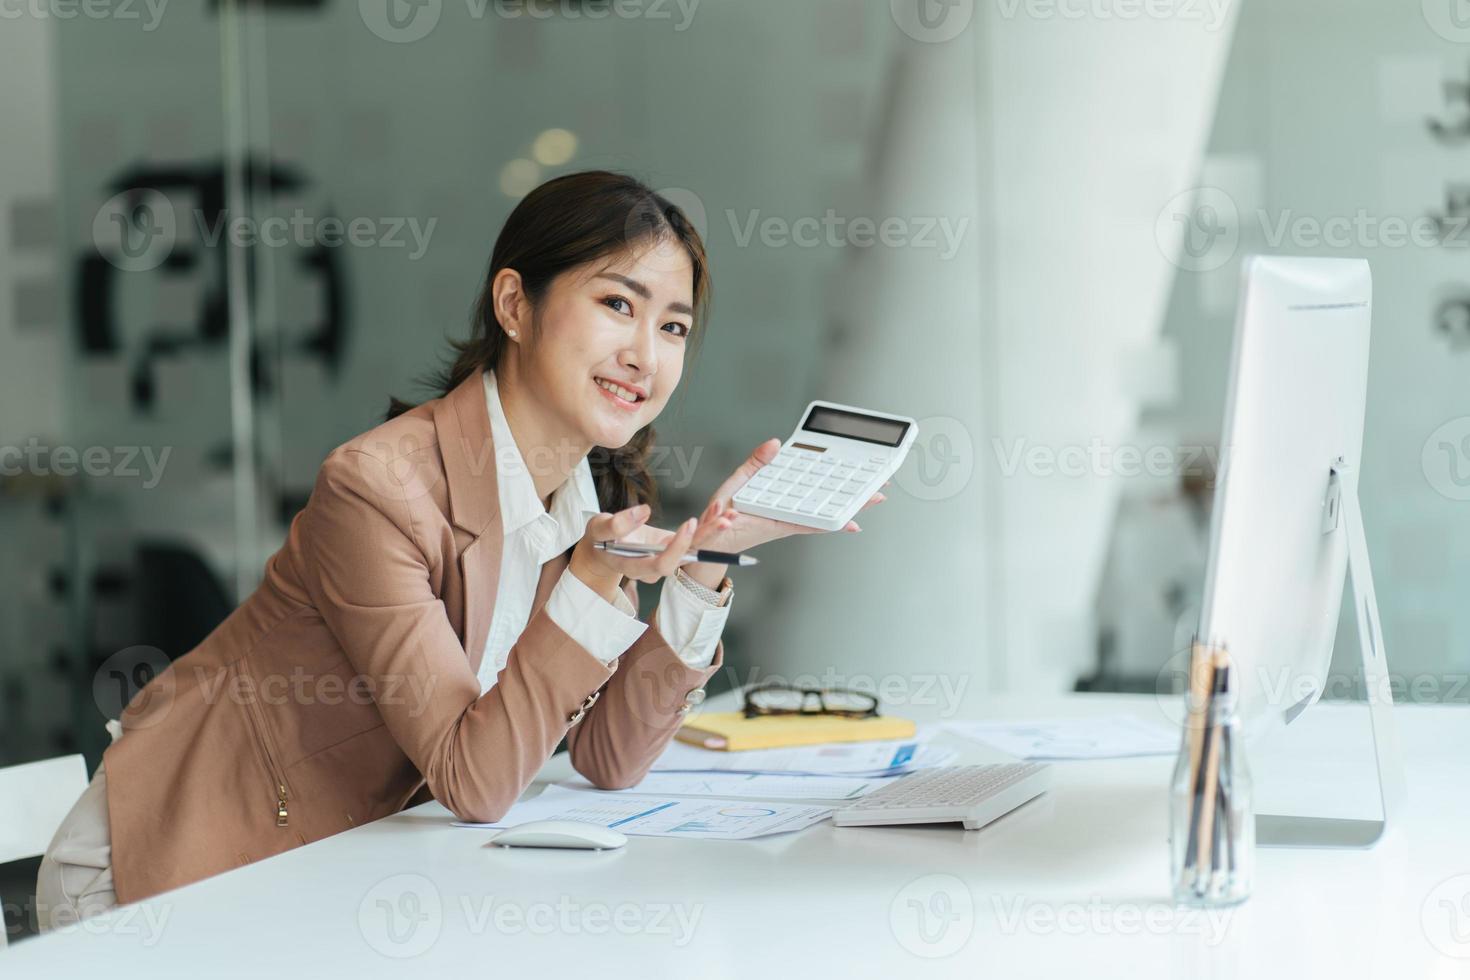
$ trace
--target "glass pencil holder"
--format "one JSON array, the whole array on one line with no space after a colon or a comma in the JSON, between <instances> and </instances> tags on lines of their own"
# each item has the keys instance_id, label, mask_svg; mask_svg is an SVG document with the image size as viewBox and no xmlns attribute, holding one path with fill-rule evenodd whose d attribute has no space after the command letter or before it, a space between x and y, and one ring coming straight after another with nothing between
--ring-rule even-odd
<instances>
[{"instance_id":1,"label":"glass pencil holder","mask_svg":"<svg viewBox=\"0 0 1470 980\"><path fill-rule=\"evenodd\" d=\"M1254 869L1255 831L1252 786L1227 659L1221 647L1214 656L1209 648L1199 648L1196 657L1205 662L1192 666L1188 713L1179 756L1172 777L1170 804L1170 862L1172 897L1177 904L1202 907L1221 907L1239 904L1250 896Z\"/></svg>"}]
</instances>

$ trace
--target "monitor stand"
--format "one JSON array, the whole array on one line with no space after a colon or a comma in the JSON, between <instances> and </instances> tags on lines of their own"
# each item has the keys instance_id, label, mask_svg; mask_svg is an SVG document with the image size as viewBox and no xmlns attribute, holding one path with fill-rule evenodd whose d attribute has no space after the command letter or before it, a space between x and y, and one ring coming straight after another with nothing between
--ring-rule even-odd
<instances>
[{"instance_id":1,"label":"monitor stand","mask_svg":"<svg viewBox=\"0 0 1470 980\"><path fill-rule=\"evenodd\" d=\"M1256 837L1259 846L1343 848L1367 848L1375 844L1387 831L1392 814L1401 812L1407 793L1380 626L1378 610L1365 539L1360 504L1346 464L1340 459L1332 468L1324 512L1323 534L1345 530L1348 550L1348 569L1357 621L1357 634L1369 712L1382 817L1375 820L1257 814Z\"/></svg>"}]
</instances>

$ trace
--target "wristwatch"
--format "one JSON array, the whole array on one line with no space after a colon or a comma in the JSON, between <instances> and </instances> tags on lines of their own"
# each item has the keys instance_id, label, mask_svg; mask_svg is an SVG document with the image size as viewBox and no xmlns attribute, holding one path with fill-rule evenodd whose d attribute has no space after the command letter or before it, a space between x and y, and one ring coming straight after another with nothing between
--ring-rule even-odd
<instances>
[{"instance_id":1,"label":"wristwatch","mask_svg":"<svg viewBox=\"0 0 1470 980\"><path fill-rule=\"evenodd\" d=\"M675 576L677 581L694 596L707 604L718 608L726 605L733 593L733 584L728 577L724 578L718 591L710 589L692 578L681 567L676 570Z\"/></svg>"}]
</instances>

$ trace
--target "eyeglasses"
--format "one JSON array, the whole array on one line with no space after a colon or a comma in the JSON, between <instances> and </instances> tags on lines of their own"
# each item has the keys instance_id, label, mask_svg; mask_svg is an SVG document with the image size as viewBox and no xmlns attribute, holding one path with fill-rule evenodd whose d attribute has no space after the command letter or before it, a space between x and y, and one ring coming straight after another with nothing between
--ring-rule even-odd
<instances>
[{"instance_id":1,"label":"eyeglasses","mask_svg":"<svg viewBox=\"0 0 1470 980\"><path fill-rule=\"evenodd\" d=\"M878 700L874 695L843 689L807 689L776 683L767 683L744 691L744 717L749 718L772 715L830 715L853 718L874 717L878 715Z\"/></svg>"}]
</instances>

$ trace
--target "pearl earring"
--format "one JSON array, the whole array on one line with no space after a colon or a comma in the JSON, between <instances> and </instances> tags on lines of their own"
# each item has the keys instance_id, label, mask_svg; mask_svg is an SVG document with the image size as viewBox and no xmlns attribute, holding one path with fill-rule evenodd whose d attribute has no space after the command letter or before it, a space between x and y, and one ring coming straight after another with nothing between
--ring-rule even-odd
<instances>
[{"instance_id":1,"label":"pearl earring","mask_svg":"<svg viewBox=\"0 0 1470 980\"><path fill-rule=\"evenodd\" d=\"M518 335L517 331L513 330L506 331L510 338L516 338Z\"/></svg>"}]
</instances>

